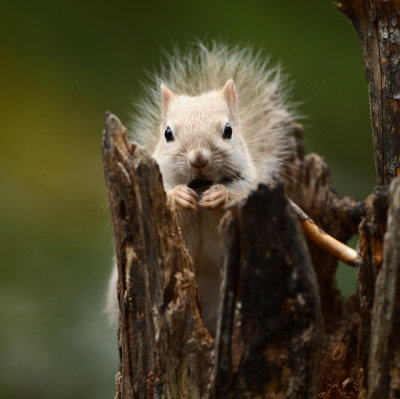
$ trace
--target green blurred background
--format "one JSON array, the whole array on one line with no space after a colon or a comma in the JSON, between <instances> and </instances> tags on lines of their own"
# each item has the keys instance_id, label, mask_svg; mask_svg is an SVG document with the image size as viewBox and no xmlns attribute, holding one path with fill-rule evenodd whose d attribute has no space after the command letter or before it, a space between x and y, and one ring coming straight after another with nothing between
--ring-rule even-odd
<instances>
[{"instance_id":1,"label":"green blurred background","mask_svg":"<svg viewBox=\"0 0 400 399\"><path fill-rule=\"evenodd\" d=\"M145 76L144 70L152 70L159 65L160 49L170 49L174 43L185 45L194 39L222 39L232 44L243 43L250 44L283 65L293 82L293 99L302 103L307 149L322 154L329 163L338 191L364 199L375 185L375 177L367 92L358 40L352 26L330 1L209 1L81 2L61 1L3 1L0 14L0 86L1 90L0 173L0 243L1 252L0 328L0 398L113 398L114 376L118 366L116 331L106 325L102 312L102 304L112 256L112 233L102 168L101 139L104 112L109 109L127 123L132 103L142 92L140 82ZM346 296L354 290L354 270L341 266L339 273L340 286Z\"/></svg>"}]
</instances>

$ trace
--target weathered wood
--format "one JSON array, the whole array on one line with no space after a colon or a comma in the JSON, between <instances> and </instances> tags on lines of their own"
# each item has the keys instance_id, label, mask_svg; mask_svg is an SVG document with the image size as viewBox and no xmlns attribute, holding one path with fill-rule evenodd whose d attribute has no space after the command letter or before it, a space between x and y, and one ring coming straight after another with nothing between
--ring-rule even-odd
<instances>
[{"instance_id":1,"label":"weathered wood","mask_svg":"<svg viewBox=\"0 0 400 399\"><path fill-rule=\"evenodd\" d=\"M378 185L388 185L392 178L400 174L400 125L400 8L400 2L396 0L342 0L337 6L352 22L358 34L361 46L369 92L377 181Z\"/></svg>"},{"instance_id":2,"label":"weathered wood","mask_svg":"<svg viewBox=\"0 0 400 399\"><path fill-rule=\"evenodd\" d=\"M360 378L360 362L358 356L357 347L359 328L360 323L358 314L354 313L350 319L344 318L341 324L337 326L337 331L325 337L326 341L322 355L319 377L319 399L354 399L358 398L359 390L358 382Z\"/></svg>"},{"instance_id":3,"label":"weathered wood","mask_svg":"<svg viewBox=\"0 0 400 399\"><path fill-rule=\"evenodd\" d=\"M322 320L316 278L311 265L303 235L285 197L283 185L273 188L261 186L242 203L233 205L224 216L225 232L225 249L222 312L217 334L214 398L314 398L316 394L319 358L322 341Z\"/></svg>"},{"instance_id":4,"label":"weathered wood","mask_svg":"<svg viewBox=\"0 0 400 399\"><path fill-rule=\"evenodd\" d=\"M285 172L286 178L286 187L289 197L303 209L314 221L318 226L337 239L342 242L347 242L352 235L357 233L358 226L365 213L365 204L348 197L340 195L334 188L332 178L328 166L321 157L315 154L304 155L303 135L301 126L294 124L292 132L293 145L295 149L295 156L288 161L289 166ZM336 258L328 254L308 239L308 245L313 265L317 275L323 316L326 330L331 331L336 331L336 323L340 321L343 316L343 300L337 287L336 272L338 262Z\"/></svg>"},{"instance_id":5,"label":"weathered wood","mask_svg":"<svg viewBox=\"0 0 400 399\"><path fill-rule=\"evenodd\" d=\"M396 330L396 318L388 318L386 305L395 303L396 297L391 288L394 281L389 281L387 274L395 275L394 266L385 266L386 260L382 263L382 252L385 258L394 256L399 247L399 241L388 246L388 242L383 240L386 229L386 217L388 205L387 185L400 173L400 62L400 32L399 28L400 18L400 2L396 0L343 0L337 5L352 22L358 34L362 52L369 92L377 181L379 185L367 201L367 216L359 228L359 243L360 261L357 269L357 282L360 305L360 325L358 341L359 357L361 364L360 383L361 387L360 398L379 398L400 397L400 391L390 387L390 374L400 374L400 361L395 367L387 350L388 340L387 334L396 331L390 340L400 342L400 331ZM400 221L397 217L388 228L400 230Z\"/></svg>"},{"instance_id":6,"label":"weathered wood","mask_svg":"<svg viewBox=\"0 0 400 399\"><path fill-rule=\"evenodd\" d=\"M359 262L357 266L357 293L359 301L359 307L360 323L358 343L358 356L360 360L360 367L363 369L362 378L359 382L362 390L366 392L368 388L368 365L370 354L371 322L371 314L375 296L375 282L382 264L382 257L383 239L386 229L387 197L387 191L381 187L377 187L371 195L367 198L366 204L367 214L361 223L359 229L359 251L360 255Z\"/></svg>"},{"instance_id":7,"label":"weathered wood","mask_svg":"<svg viewBox=\"0 0 400 399\"><path fill-rule=\"evenodd\" d=\"M166 205L166 198L158 167L153 159L142 149L126 141L125 130L115 116L107 114L103 143L104 165L114 231L115 250L119 274L118 289L120 312L119 342L120 348L120 373L117 383L118 390L116 398L200 398L205 397L213 364L213 340L203 326L200 315L197 288L191 259L183 243L175 218Z\"/></svg>"},{"instance_id":8,"label":"weathered wood","mask_svg":"<svg viewBox=\"0 0 400 399\"><path fill-rule=\"evenodd\" d=\"M384 244L383 265L375 286L375 299L372 312L370 351L368 375L368 399L379 399L384 398L391 399L400 398L400 177L392 181L390 188L390 203L387 222L387 231L384 237Z\"/></svg>"}]
</instances>

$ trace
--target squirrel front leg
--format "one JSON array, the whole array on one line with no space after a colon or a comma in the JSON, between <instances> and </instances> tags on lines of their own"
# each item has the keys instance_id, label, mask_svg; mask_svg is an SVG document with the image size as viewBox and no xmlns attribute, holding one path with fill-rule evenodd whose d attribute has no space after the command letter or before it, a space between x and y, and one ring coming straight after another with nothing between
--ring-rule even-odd
<instances>
[{"instance_id":1,"label":"squirrel front leg","mask_svg":"<svg viewBox=\"0 0 400 399\"><path fill-rule=\"evenodd\" d=\"M207 190L203 193L199 202L199 206L205 209L212 210L218 209L222 208L228 204L243 198L247 195L247 192L245 193L227 189L226 185L220 184L214 184Z\"/></svg>"},{"instance_id":2,"label":"squirrel front leg","mask_svg":"<svg viewBox=\"0 0 400 399\"><path fill-rule=\"evenodd\" d=\"M233 202L245 197L249 193L239 192L235 190L229 190L224 184L214 184L202 194L200 198L196 191L185 185L178 185L167 192L167 200L172 209L179 211L196 211L199 207L204 209L211 210L221 209L229 203Z\"/></svg>"},{"instance_id":3,"label":"squirrel front leg","mask_svg":"<svg viewBox=\"0 0 400 399\"><path fill-rule=\"evenodd\" d=\"M198 196L196 192L192 189L186 185L177 185L172 189L167 192L167 199L168 203L172 209L180 211L197 211L197 200Z\"/></svg>"}]
</instances>

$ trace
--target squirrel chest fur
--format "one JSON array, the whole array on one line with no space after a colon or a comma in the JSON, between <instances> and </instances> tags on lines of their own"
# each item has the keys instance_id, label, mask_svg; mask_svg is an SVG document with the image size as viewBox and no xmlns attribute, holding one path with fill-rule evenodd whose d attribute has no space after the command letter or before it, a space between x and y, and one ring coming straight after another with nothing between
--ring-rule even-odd
<instances>
[{"instance_id":1,"label":"squirrel chest fur","mask_svg":"<svg viewBox=\"0 0 400 399\"><path fill-rule=\"evenodd\" d=\"M178 220L186 246L194 261L196 273L196 278L199 288L200 299L202 306L202 316L205 324L211 333L215 333L215 327L219 297L219 286L221 278L221 273L220 269L223 255L219 229L219 222L222 215L222 211L216 211L212 212L200 210L184 216L178 216Z\"/></svg>"},{"instance_id":2,"label":"squirrel chest fur","mask_svg":"<svg viewBox=\"0 0 400 399\"><path fill-rule=\"evenodd\" d=\"M209 49L200 44L196 49L183 55L175 53L170 56L169 65L161 75L155 77L155 81L138 107L131 126L132 138L150 151L159 165L169 204L176 214L184 240L194 262L205 324L214 334L220 282L220 272L222 257L222 245L218 226L225 206L244 197L261 182L268 184L282 177L282 169L293 151L288 135L288 127L293 120L293 116L286 105L280 89L279 71L268 69L266 63L249 49L231 48L216 43ZM109 300L115 300L115 293L109 293Z\"/></svg>"}]
</instances>

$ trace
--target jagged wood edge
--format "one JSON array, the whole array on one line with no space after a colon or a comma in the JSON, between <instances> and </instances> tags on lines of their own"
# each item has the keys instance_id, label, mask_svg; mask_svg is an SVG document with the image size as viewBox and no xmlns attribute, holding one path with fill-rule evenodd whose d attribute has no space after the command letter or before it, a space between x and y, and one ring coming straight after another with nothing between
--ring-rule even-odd
<instances>
[{"instance_id":1,"label":"jagged wood edge","mask_svg":"<svg viewBox=\"0 0 400 399\"><path fill-rule=\"evenodd\" d=\"M303 234L284 194L283 185L272 188L261 186L244 201L231 206L224 216L225 246L222 299L216 346L216 365L212 398L262 397L315 398L317 393L318 366L323 334L321 312L316 278L312 268Z\"/></svg>"},{"instance_id":2,"label":"jagged wood edge","mask_svg":"<svg viewBox=\"0 0 400 399\"><path fill-rule=\"evenodd\" d=\"M329 169L323 158L316 154L305 155L303 132L302 126L294 123L290 128L294 156L287 160L287 166L284 172L287 195L307 213L318 226L337 239L345 243L350 239L352 235L357 233L359 224L366 213L364 201L358 201L350 197L341 195L335 190ZM338 262L335 257L327 253L310 241L307 242L313 265L317 275L323 315L326 329L330 332L335 333L345 314L344 301L337 287L336 272Z\"/></svg>"},{"instance_id":3,"label":"jagged wood edge","mask_svg":"<svg viewBox=\"0 0 400 399\"><path fill-rule=\"evenodd\" d=\"M117 378L117 398L151 397L155 396L169 398L204 398L213 366L213 340L203 326L199 311L199 303L192 262L182 240L176 220L168 208L159 170L154 160L140 147L126 142L126 130L115 116L106 113L106 126L103 137L103 158L114 232L115 251L119 275L118 288L120 311L119 343L120 349L120 374Z\"/></svg>"},{"instance_id":4,"label":"jagged wood edge","mask_svg":"<svg viewBox=\"0 0 400 399\"><path fill-rule=\"evenodd\" d=\"M400 270L400 176L391 182L389 197L389 208L387 222L387 230L384 236L384 249L382 269L379 273L375 287L375 299L373 304L371 320L371 339L368 369L368 398L373 399L387 398L392 399L398 398L400 394Z\"/></svg>"}]
</instances>

